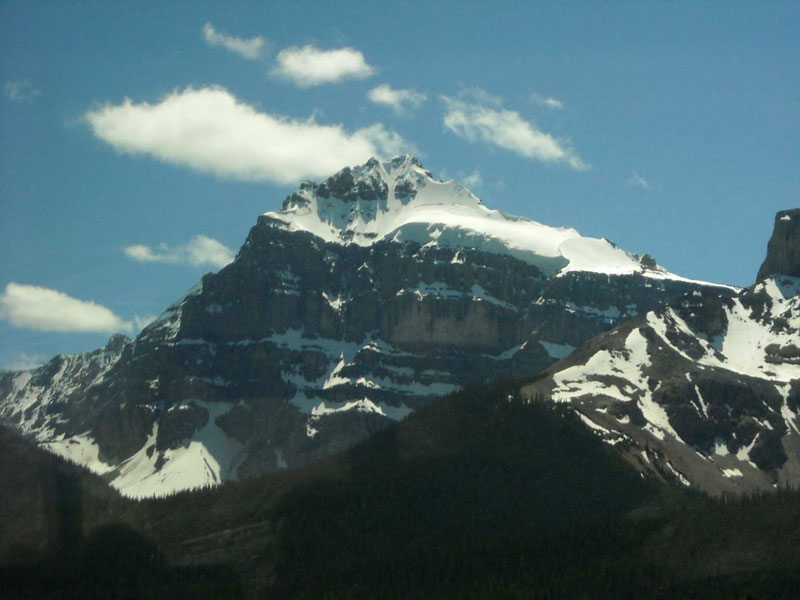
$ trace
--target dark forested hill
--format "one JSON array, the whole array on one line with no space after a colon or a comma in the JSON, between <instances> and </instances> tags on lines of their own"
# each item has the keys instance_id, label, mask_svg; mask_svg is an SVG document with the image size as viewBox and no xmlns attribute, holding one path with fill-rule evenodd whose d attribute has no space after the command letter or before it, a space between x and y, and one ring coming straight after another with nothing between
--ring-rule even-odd
<instances>
[{"instance_id":1,"label":"dark forested hill","mask_svg":"<svg viewBox=\"0 0 800 600\"><path fill-rule=\"evenodd\" d=\"M516 396L517 384L473 387L435 402L352 449L307 468L145 502L124 500L104 489L102 482L39 452L10 436L3 439L4 472L23 469L29 474L9 481L2 494L4 578L13 595L75 597L101 593L118 596L321 598L432 597L713 597L792 598L800 591L800 493L784 491L757 497L711 499L644 478L568 412L544 403L525 404ZM80 510L62 513L73 542L67 560L18 509L28 494L34 506L38 480L45 480L61 472L68 498L80 499ZM53 502L38 509L46 516L60 509ZM13 547L9 545L8 524L16 531Z\"/></svg>"}]
</instances>

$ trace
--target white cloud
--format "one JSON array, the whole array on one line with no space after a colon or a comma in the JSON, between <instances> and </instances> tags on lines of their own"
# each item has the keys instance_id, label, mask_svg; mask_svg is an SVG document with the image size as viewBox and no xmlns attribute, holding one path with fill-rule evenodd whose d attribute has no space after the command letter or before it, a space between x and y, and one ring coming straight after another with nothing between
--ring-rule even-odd
<instances>
[{"instance_id":1,"label":"white cloud","mask_svg":"<svg viewBox=\"0 0 800 600\"><path fill-rule=\"evenodd\" d=\"M332 83L337 83L346 79L362 79L370 77L375 73L375 69L367 63L362 53L354 48L349 47L331 50L321 50L311 45L300 47L292 47L282 50L276 58L277 64L271 73L275 76L292 81L300 87L308 87Z\"/></svg>"},{"instance_id":2,"label":"white cloud","mask_svg":"<svg viewBox=\"0 0 800 600\"><path fill-rule=\"evenodd\" d=\"M395 156L401 154L406 154L419 155L418 149L396 132L391 130L387 130L382 124L375 124L361 129L356 132L357 135L370 143L376 150L373 155Z\"/></svg>"},{"instance_id":3,"label":"white cloud","mask_svg":"<svg viewBox=\"0 0 800 600\"><path fill-rule=\"evenodd\" d=\"M636 172L634 171L628 181L629 186L638 187L645 190L650 190L651 188L650 184L641 176Z\"/></svg>"},{"instance_id":4,"label":"white cloud","mask_svg":"<svg viewBox=\"0 0 800 600\"><path fill-rule=\"evenodd\" d=\"M3 94L12 101L22 102L20 101L29 101L40 94L40 91L34 87L32 83L28 80L22 81L9 81L4 84L3 89Z\"/></svg>"},{"instance_id":5,"label":"white cloud","mask_svg":"<svg viewBox=\"0 0 800 600\"><path fill-rule=\"evenodd\" d=\"M136 330L141 331L145 327L157 319L157 315L152 314L148 314L143 316L137 315L134 316L134 323Z\"/></svg>"},{"instance_id":6,"label":"white cloud","mask_svg":"<svg viewBox=\"0 0 800 600\"><path fill-rule=\"evenodd\" d=\"M327 176L345 166L363 163L372 156L385 156L414 150L399 134L388 131L380 124L349 133L340 125L321 125L312 120L302 121L257 111L254 107L240 101L227 90L217 87L174 91L156 104L143 103L137 104L128 99L118 105L108 104L84 115L95 136L110 144L119 152L148 155L166 162L223 177L247 181L271 181L283 184L293 184L303 179Z\"/></svg>"},{"instance_id":7,"label":"white cloud","mask_svg":"<svg viewBox=\"0 0 800 600\"><path fill-rule=\"evenodd\" d=\"M205 24L203 31L204 38L209 45L217 47L221 47L233 52L246 59L255 60L259 58L265 45L265 40L260 36L248 39L231 36L222 33L216 30L210 22Z\"/></svg>"},{"instance_id":8,"label":"white cloud","mask_svg":"<svg viewBox=\"0 0 800 600\"><path fill-rule=\"evenodd\" d=\"M461 93L458 95L463 99L468 99L478 104L491 105L497 107L502 107L503 102L502 98L487 91L479 87L463 87Z\"/></svg>"},{"instance_id":9,"label":"white cloud","mask_svg":"<svg viewBox=\"0 0 800 600\"><path fill-rule=\"evenodd\" d=\"M541 95L537 93L531 94L531 100L535 103L542 106L552 109L561 109L565 106L563 102L552 97L546 96Z\"/></svg>"},{"instance_id":10,"label":"white cloud","mask_svg":"<svg viewBox=\"0 0 800 600\"><path fill-rule=\"evenodd\" d=\"M160 254L154 251L149 247L145 245L132 245L124 248L123 251L128 257L138 262L175 262L165 258L169 255L165 250Z\"/></svg>"},{"instance_id":11,"label":"white cloud","mask_svg":"<svg viewBox=\"0 0 800 600\"><path fill-rule=\"evenodd\" d=\"M367 97L372 103L388 106L397 114L402 114L408 109L414 109L419 107L427 98L427 96L412 89L394 89L387 84L382 84L368 91Z\"/></svg>"},{"instance_id":12,"label":"white cloud","mask_svg":"<svg viewBox=\"0 0 800 600\"><path fill-rule=\"evenodd\" d=\"M518 112L505 109L496 103L488 104L470 94L471 98L466 99L441 96L447 108L444 120L445 127L460 137L473 142L485 142L514 152L524 157L549 163L564 163L577 170L585 170L589 168L569 145L569 144L537 129L534 124L523 119Z\"/></svg>"},{"instance_id":13,"label":"white cloud","mask_svg":"<svg viewBox=\"0 0 800 600\"><path fill-rule=\"evenodd\" d=\"M467 187L472 188L478 188L482 186L483 180L480 172L476 170L471 174L463 177L463 182Z\"/></svg>"},{"instance_id":14,"label":"white cloud","mask_svg":"<svg viewBox=\"0 0 800 600\"><path fill-rule=\"evenodd\" d=\"M132 323L123 320L108 309L93 302L76 299L56 290L35 286L12 283L7 284L4 292L0 297L0 320L4 320L17 327L43 331L66 332L103 332L132 331Z\"/></svg>"},{"instance_id":15,"label":"white cloud","mask_svg":"<svg viewBox=\"0 0 800 600\"><path fill-rule=\"evenodd\" d=\"M232 262L235 256L233 251L215 239L202 235L198 235L188 242L185 247L189 262L195 266L200 266L206 264L219 267L220 268Z\"/></svg>"},{"instance_id":16,"label":"white cloud","mask_svg":"<svg viewBox=\"0 0 800 600\"><path fill-rule=\"evenodd\" d=\"M169 246L162 243L155 249L146 245L133 245L125 247L123 251L128 257L138 262L153 262L177 264L187 264L198 267L207 265L218 268L224 267L234 259L234 252L219 241L204 235L197 235L186 243L176 246Z\"/></svg>"},{"instance_id":17,"label":"white cloud","mask_svg":"<svg viewBox=\"0 0 800 600\"><path fill-rule=\"evenodd\" d=\"M5 365L5 369L13 371L19 371L30 370L42 365L46 361L47 357L43 355L30 355L26 353L21 353L18 358Z\"/></svg>"}]
</instances>

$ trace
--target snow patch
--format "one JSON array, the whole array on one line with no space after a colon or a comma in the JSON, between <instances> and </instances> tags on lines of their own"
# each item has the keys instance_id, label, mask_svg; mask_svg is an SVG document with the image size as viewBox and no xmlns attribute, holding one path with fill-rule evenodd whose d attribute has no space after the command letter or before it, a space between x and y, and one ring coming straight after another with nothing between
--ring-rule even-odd
<instances>
[{"instance_id":1,"label":"snow patch","mask_svg":"<svg viewBox=\"0 0 800 600\"><path fill-rule=\"evenodd\" d=\"M580 419L592 430L607 434L611 433L609 430L597 424L581 412L580 411L576 411Z\"/></svg>"},{"instance_id":2,"label":"snow patch","mask_svg":"<svg viewBox=\"0 0 800 600\"><path fill-rule=\"evenodd\" d=\"M60 440L54 440L45 442L41 444L42 447L73 463L83 466L87 468L94 473L99 474L103 474L113 470L114 466L103 461L99 457L99 447L87 433L64 438Z\"/></svg>"},{"instance_id":3,"label":"snow patch","mask_svg":"<svg viewBox=\"0 0 800 600\"><path fill-rule=\"evenodd\" d=\"M216 424L216 419L230 411L234 406L228 403L193 400L192 402L208 411L208 421L186 444L178 448L166 450L162 454L163 464L159 470L156 466L159 455L155 447L158 431L158 422L154 426L145 444L138 452L121 464L117 475L110 484L126 496L137 499L164 496L180 491L210 485L217 485L226 480L235 480L236 469L244 457L242 444L228 437Z\"/></svg>"},{"instance_id":4,"label":"snow patch","mask_svg":"<svg viewBox=\"0 0 800 600\"><path fill-rule=\"evenodd\" d=\"M691 486L691 484L687 478L683 474L676 470L670 462L665 460L663 464L667 467L670 472L677 477L682 484L687 487Z\"/></svg>"},{"instance_id":5,"label":"snow patch","mask_svg":"<svg viewBox=\"0 0 800 600\"><path fill-rule=\"evenodd\" d=\"M339 407L333 408L328 407L324 401L319 403L311 409L311 413L312 417L319 417L327 415L351 411L370 413L374 413L395 420L400 420L406 417L410 413L410 409L401 403L400 406L394 406L383 403L376 403L365 397L360 400L347 402L343 405Z\"/></svg>"}]
</instances>

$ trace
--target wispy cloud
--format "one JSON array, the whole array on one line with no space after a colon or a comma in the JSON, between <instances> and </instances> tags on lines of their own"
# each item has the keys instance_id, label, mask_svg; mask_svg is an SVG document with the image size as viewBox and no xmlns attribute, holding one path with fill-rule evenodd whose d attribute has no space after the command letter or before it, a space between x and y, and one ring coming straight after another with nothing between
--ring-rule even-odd
<instances>
[{"instance_id":1,"label":"wispy cloud","mask_svg":"<svg viewBox=\"0 0 800 600\"><path fill-rule=\"evenodd\" d=\"M134 103L128 99L118 105L108 104L84 115L95 136L111 145L119 152L151 156L168 163L223 177L246 181L271 181L283 184L295 183L305 178L326 176L345 166L363 162L372 156L385 156L415 150L399 134L387 130L380 124L350 132L341 125L320 125L312 119L302 121L263 112L239 100L225 89L217 87L174 91L156 104Z\"/></svg>"},{"instance_id":2,"label":"wispy cloud","mask_svg":"<svg viewBox=\"0 0 800 600\"><path fill-rule=\"evenodd\" d=\"M390 107L396 114L403 114L409 109L413 109L417 108L427 99L426 95L411 89L393 89L389 84L382 84L368 91L367 97L373 103Z\"/></svg>"},{"instance_id":3,"label":"wispy cloud","mask_svg":"<svg viewBox=\"0 0 800 600\"><path fill-rule=\"evenodd\" d=\"M283 50L276 57L276 65L271 72L273 76L289 80L293 82L300 87L308 87L326 84L337 83L347 79L362 79L370 77L375 73L375 69L367 63L362 53L351 47L329 50L322 50L310 45L299 47L290 47Z\"/></svg>"},{"instance_id":4,"label":"wispy cloud","mask_svg":"<svg viewBox=\"0 0 800 600\"><path fill-rule=\"evenodd\" d=\"M468 187L477 189L481 187L483 183L483 180L480 172L476 170L472 173L462 178L463 183Z\"/></svg>"},{"instance_id":5,"label":"wispy cloud","mask_svg":"<svg viewBox=\"0 0 800 600\"><path fill-rule=\"evenodd\" d=\"M205 41L211 46L224 48L246 59L255 60L261 56L265 46L266 40L260 36L248 39L231 36L217 31L209 21L203 28L203 33Z\"/></svg>"},{"instance_id":6,"label":"wispy cloud","mask_svg":"<svg viewBox=\"0 0 800 600\"><path fill-rule=\"evenodd\" d=\"M186 243L176 246L170 246L163 243L156 248L145 245L133 245L125 247L123 251L128 257L138 262L152 262L176 264L186 264L198 267L207 265L217 268L221 268L233 261L234 255L232 250L218 241L205 235L197 235Z\"/></svg>"},{"instance_id":7,"label":"wispy cloud","mask_svg":"<svg viewBox=\"0 0 800 600\"><path fill-rule=\"evenodd\" d=\"M34 87L32 83L28 80L19 80L17 81L9 81L4 84L3 89L3 93L5 97L13 101L19 102L30 101L35 97L40 95L40 90Z\"/></svg>"},{"instance_id":8,"label":"wispy cloud","mask_svg":"<svg viewBox=\"0 0 800 600\"><path fill-rule=\"evenodd\" d=\"M19 371L30 370L42 365L46 361L47 357L43 355L32 355L25 353L21 353L16 359L5 365L5 369L13 371Z\"/></svg>"},{"instance_id":9,"label":"wispy cloud","mask_svg":"<svg viewBox=\"0 0 800 600\"><path fill-rule=\"evenodd\" d=\"M355 135L362 137L370 143L376 149L371 155L389 157L401 154L406 154L419 155L419 150L415 145L405 139L398 133L392 130L388 130L381 124L375 124L370 126L356 131Z\"/></svg>"},{"instance_id":10,"label":"wispy cloud","mask_svg":"<svg viewBox=\"0 0 800 600\"><path fill-rule=\"evenodd\" d=\"M458 136L472 142L484 142L516 153L530 159L548 163L564 163L577 170L585 170L589 168L565 140L559 140L550 135L539 130L533 123L523 119L518 112L505 109L493 98L493 103L489 103L482 97L469 93L456 97L441 96L446 108L444 119L444 126Z\"/></svg>"},{"instance_id":11,"label":"wispy cloud","mask_svg":"<svg viewBox=\"0 0 800 600\"><path fill-rule=\"evenodd\" d=\"M565 106L563 102L559 100L549 96L545 96L534 92L531 96L531 101L541 106L552 109L561 109Z\"/></svg>"},{"instance_id":12,"label":"wispy cloud","mask_svg":"<svg viewBox=\"0 0 800 600\"><path fill-rule=\"evenodd\" d=\"M143 316L135 315L134 319L134 323L136 330L141 331L145 327L157 319L157 315L152 314L148 314Z\"/></svg>"},{"instance_id":13,"label":"wispy cloud","mask_svg":"<svg viewBox=\"0 0 800 600\"><path fill-rule=\"evenodd\" d=\"M458 97L463 100L469 100L475 103L493 106L498 108L502 107L503 101L501 97L491 93L479 87L463 87Z\"/></svg>"},{"instance_id":14,"label":"wispy cloud","mask_svg":"<svg viewBox=\"0 0 800 600\"><path fill-rule=\"evenodd\" d=\"M0 297L0 319L8 322L15 327L54 332L104 332L131 331L133 326L131 322L125 321L116 315L109 309L93 302L80 300L53 289L10 282L6 287L4 292Z\"/></svg>"},{"instance_id":15,"label":"wispy cloud","mask_svg":"<svg viewBox=\"0 0 800 600\"><path fill-rule=\"evenodd\" d=\"M641 176L636 172L634 170L631 176L628 181L628 184L633 187L638 187L645 190L650 190L651 186L648 181L647 181Z\"/></svg>"}]
</instances>

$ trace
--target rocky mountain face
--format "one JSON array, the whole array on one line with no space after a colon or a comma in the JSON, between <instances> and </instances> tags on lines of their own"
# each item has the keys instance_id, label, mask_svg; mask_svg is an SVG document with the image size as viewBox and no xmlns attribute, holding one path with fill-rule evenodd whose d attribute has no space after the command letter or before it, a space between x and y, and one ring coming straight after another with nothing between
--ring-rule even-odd
<instances>
[{"instance_id":1,"label":"rocky mountain face","mask_svg":"<svg viewBox=\"0 0 800 600\"><path fill-rule=\"evenodd\" d=\"M548 377L524 388L528 397L570 403L588 426L642 470L714 493L745 491L800 484L800 276L798 256L800 245L800 210L778 212L766 259L758 275L758 283L732 297L709 290L697 290L673 299L665 308L644 314L588 342L566 359L548 368Z\"/></svg>"},{"instance_id":2,"label":"rocky mountain face","mask_svg":"<svg viewBox=\"0 0 800 600\"><path fill-rule=\"evenodd\" d=\"M736 289L683 279L660 268L651 257L626 253L607 240L581 237L574 229L554 228L486 208L472 193L455 183L438 181L410 156L345 169L321 183L305 183L286 200L282 209L260 216L233 263L204 279L132 340L115 335L103 350L55 359L33 371L0 374L0 418L48 448L107 477L124 494L135 497L156 495L300 465L353 444L433 398L471 383L532 376L590 338L629 319L663 307L671 297L684 293L716 298L725 307Z\"/></svg>"},{"instance_id":3,"label":"rocky mountain face","mask_svg":"<svg viewBox=\"0 0 800 600\"><path fill-rule=\"evenodd\" d=\"M800 277L800 209L792 209L778 212L775 218L774 232L769 242L767 256L758 273L758 281L761 281L775 274Z\"/></svg>"}]
</instances>

